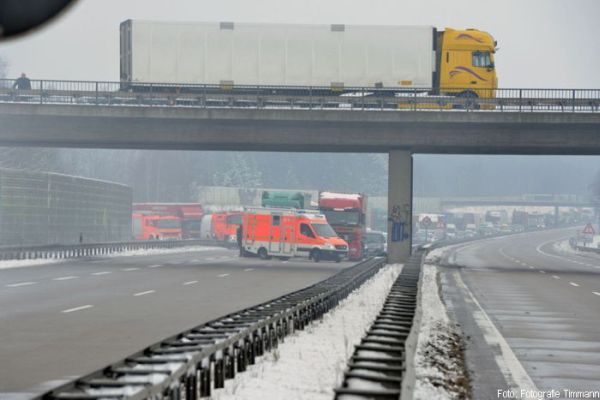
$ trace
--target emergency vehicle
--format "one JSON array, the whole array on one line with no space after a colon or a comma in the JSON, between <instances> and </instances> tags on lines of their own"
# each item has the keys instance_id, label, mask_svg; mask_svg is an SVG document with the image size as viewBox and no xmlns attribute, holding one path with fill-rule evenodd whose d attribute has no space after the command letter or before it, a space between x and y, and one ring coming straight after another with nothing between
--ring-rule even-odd
<instances>
[{"instance_id":1,"label":"emergency vehicle","mask_svg":"<svg viewBox=\"0 0 600 400\"><path fill-rule=\"evenodd\" d=\"M335 232L327 222L325 216L312 210L257 208L246 208L242 218L242 246L245 254L256 255L263 259L268 259L274 256L284 260L294 257L307 257L316 262L323 260L332 260L338 262L347 255L348 245L343 239L339 238Z\"/></svg>"},{"instance_id":2,"label":"emergency vehicle","mask_svg":"<svg viewBox=\"0 0 600 400\"><path fill-rule=\"evenodd\" d=\"M133 213L132 215L133 227L133 235L135 240L177 240L182 239L181 219L175 216L170 216L148 215L140 213Z\"/></svg>"}]
</instances>

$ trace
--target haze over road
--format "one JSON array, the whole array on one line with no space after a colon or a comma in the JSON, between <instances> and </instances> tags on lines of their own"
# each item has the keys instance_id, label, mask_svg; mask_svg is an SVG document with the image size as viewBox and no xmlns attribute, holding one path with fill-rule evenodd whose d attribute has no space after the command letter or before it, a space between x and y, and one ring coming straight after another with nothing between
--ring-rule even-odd
<instances>
[{"instance_id":1,"label":"haze over road","mask_svg":"<svg viewBox=\"0 0 600 400\"><path fill-rule=\"evenodd\" d=\"M0 398L9 393L36 393L75 376L91 372L169 336L207 321L310 285L326 278L352 264L323 262L317 264L306 260L283 262L279 260L239 259L236 252L224 249L146 256L95 258L31 267L0 270L0 381Z\"/></svg>"},{"instance_id":2,"label":"haze over road","mask_svg":"<svg viewBox=\"0 0 600 400\"><path fill-rule=\"evenodd\" d=\"M474 383L474 398L497 398L497 390L511 388L493 359L501 356L502 341L494 344L489 333L494 330L486 325L481 308L487 314L519 361L503 365L526 386L532 384L540 390L599 390L600 371L600 258L589 254L578 255L560 251L554 247L554 242L566 240L576 229L564 229L523 234L472 243L451 248L442 257L451 264L441 269L445 300L468 338L467 359Z\"/></svg>"}]
</instances>

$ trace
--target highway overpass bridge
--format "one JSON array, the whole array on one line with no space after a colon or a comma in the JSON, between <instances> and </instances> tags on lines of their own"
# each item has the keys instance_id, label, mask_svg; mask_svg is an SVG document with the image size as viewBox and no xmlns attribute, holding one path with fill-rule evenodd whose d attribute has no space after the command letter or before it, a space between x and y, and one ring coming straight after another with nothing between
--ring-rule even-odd
<instances>
[{"instance_id":1,"label":"highway overpass bridge","mask_svg":"<svg viewBox=\"0 0 600 400\"><path fill-rule=\"evenodd\" d=\"M384 152L389 154L388 215L398 235L390 235L389 253L392 261L403 260L410 251L410 232L412 209L412 153L492 154L600 154L600 91L532 91L516 90L498 91L496 99L462 99L425 96L416 92L397 97L369 88L342 95L335 95L304 89L301 95L280 94L258 90L253 94L234 92L229 93L193 90L188 86L167 91L120 92L119 87L107 88L104 82L52 82L36 81L31 91L17 92L0 83L0 145L105 148L324 152Z\"/></svg>"}]
</instances>

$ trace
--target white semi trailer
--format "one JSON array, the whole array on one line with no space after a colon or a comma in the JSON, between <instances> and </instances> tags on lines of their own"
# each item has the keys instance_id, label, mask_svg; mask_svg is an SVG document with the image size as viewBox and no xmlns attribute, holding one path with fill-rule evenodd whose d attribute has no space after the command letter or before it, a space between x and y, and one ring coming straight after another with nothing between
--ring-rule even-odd
<instances>
[{"instance_id":1,"label":"white semi trailer","mask_svg":"<svg viewBox=\"0 0 600 400\"><path fill-rule=\"evenodd\" d=\"M303 87L319 87L337 90L362 87L395 89L462 87L471 80L470 88L492 88L495 83L495 71L489 76L493 68L494 40L488 33L475 30L458 31L450 29L439 33L433 26L308 25L238 23L226 22L163 22L127 20L120 25L120 66L121 80L126 87L149 83L158 84L200 84L227 90L246 86Z\"/></svg>"}]
</instances>

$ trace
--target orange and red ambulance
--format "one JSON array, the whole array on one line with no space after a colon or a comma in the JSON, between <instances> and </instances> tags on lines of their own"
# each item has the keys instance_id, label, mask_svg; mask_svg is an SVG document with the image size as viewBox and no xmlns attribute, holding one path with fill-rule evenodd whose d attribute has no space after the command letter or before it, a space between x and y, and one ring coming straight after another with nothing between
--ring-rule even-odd
<instances>
[{"instance_id":1,"label":"orange and red ambulance","mask_svg":"<svg viewBox=\"0 0 600 400\"><path fill-rule=\"evenodd\" d=\"M328 223L324 215L320 214L315 210L306 210L267 208L258 208L246 208L242 218L242 246L245 254L257 255L263 259L274 257L286 260L292 257L307 257L316 262L323 260L332 260L338 262L348 254L348 244L338 236Z\"/></svg>"}]
</instances>

